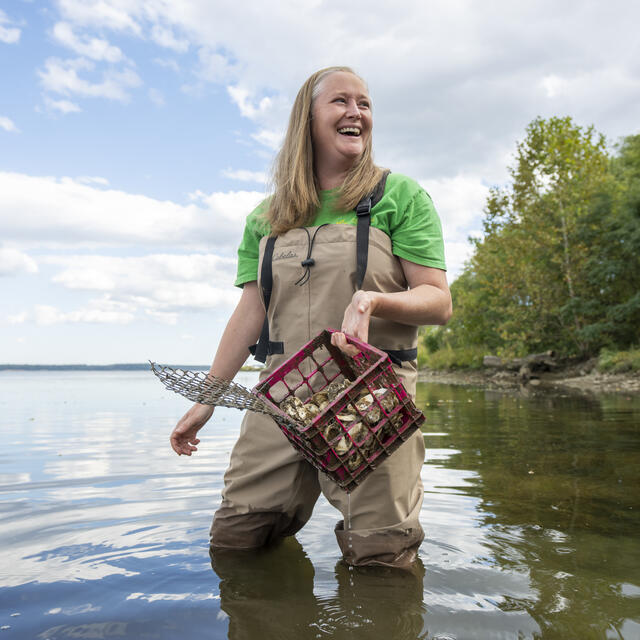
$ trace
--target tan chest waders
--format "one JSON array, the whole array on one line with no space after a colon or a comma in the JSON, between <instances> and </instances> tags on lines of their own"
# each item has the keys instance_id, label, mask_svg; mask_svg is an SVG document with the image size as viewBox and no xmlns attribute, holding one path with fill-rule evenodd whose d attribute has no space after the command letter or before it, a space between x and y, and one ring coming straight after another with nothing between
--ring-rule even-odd
<instances>
[{"instance_id":1,"label":"tan chest waders","mask_svg":"<svg viewBox=\"0 0 640 640\"><path fill-rule=\"evenodd\" d=\"M336 527L336 535L345 560L354 565L379 564L406 568L414 559L424 534L418 520L423 494L420 475L424 460L423 436L418 430L351 494L348 520L348 495L299 456L270 417L247 411L226 474L221 506L215 515L211 530L212 548L252 548L261 546L278 537L294 534L305 524L321 491L332 505L341 511L351 528L346 529L342 520ZM381 230L369 226L369 213L385 186L358 205L358 225L334 224L294 229L276 238L263 238L260 243L259 286L267 312L261 338L255 348L255 358L267 360L259 379L264 379L299 348L327 327L340 328L344 312L357 289L385 292L406 291L407 283L398 258L392 254L391 239ZM415 397L417 328L380 318L371 318L369 343L388 352L394 363L394 369L411 395Z\"/></svg>"}]
</instances>

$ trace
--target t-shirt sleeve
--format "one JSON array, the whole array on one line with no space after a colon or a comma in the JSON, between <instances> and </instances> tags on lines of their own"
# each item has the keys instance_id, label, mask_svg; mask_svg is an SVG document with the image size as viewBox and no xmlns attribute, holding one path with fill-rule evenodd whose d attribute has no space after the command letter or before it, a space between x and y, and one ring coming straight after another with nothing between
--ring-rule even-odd
<instances>
[{"instance_id":1,"label":"t-shirt sleeve","mask_svg":"<svg viewBox=\"0 0 640 640\"><path fill-rule=\"evenodd\" d=\"M235 282L235 286L241 287L247 282L257 281L259 258L259 244L262 237L268 234L268 225L261 221L261 214L264 208L264 203L261 203L255 210L250 213L246 220L243 236L237 252L238 257L237 268L237 274Z\"/></svg>"},{"instance_id":2,"label":"t-shirt sleeve","mask_svg":"<svg viewBox=\"0 0 640 640\"><path fill-rule=\"evenodd\" d=\"M443 239L440 219L430 197L421 187L409 201L404 210L395 216L390 226L393 254L412 262L425 266L446 270Z\"/></svg>"}]
</instances>

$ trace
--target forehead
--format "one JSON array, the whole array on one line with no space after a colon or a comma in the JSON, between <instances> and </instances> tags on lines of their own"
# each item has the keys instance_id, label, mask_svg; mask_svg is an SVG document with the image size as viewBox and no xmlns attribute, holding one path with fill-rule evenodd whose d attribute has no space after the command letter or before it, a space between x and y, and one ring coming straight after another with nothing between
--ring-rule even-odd
<instances>
[{"instance_id":1,"label":"forehead","mask_svg":"<svg viewBox=\"0 0 640 640\"><path fill-rule=\"evenodd\" d=\"M340 93L347 93L352 95L368 97L368 89L364 82L358 77L351 73L345 72L334 72L323 79L319 86L318 96L321 96Z\"/></svg>"}]
</instances>

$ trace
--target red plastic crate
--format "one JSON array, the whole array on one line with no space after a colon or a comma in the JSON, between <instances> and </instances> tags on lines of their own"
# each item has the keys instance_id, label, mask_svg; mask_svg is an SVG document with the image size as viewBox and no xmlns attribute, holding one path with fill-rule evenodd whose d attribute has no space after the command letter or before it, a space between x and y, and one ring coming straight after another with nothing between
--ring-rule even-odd
<instances>
[{"instance_id":1,"label":"red plastic crate","mask_svg":"<svg viewBox=\"0 0 640 640\"><path fill-rule=\"evenodd\" d=\"M327 475L347 492L357 487L371 471L395 451L424 421L424 415L418 410L395 373L388 354L347 335L348 342L361 350L354 358L347 356L330 342L333 330L329 329L320 333L264 380L254 387L253 392L283 417L273 416L282 431L296 449L312 464ZM334 381L346 380L351 384L338 395L307 425L294 420L279 408L287 398L296 397L306 404L314 393L324 390ZM373 402L365 412L355 407L355 403L366 393L372 394ZM387 393L395 395L395 402L391 396L382 400L373 392L379 389L388 389ZM356 419L350 425L343 416L348 409L356 413ZM390 410L383 407L392 403L396 404Z\"/></svg>"}]
</instances>

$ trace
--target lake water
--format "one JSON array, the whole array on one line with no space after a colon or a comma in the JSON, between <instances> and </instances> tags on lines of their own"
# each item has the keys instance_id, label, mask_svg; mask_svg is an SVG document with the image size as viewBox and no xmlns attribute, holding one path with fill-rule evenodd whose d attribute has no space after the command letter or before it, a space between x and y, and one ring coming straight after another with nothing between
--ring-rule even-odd
<instances>
[{"instance_id":1,"label":"lake water","mask_svg":"<svg viewBox=\"0 0 640 640\"><path fill-rule=\"evenodd\" d=\"M81 638L160 639L381 638L385 640L537 638L579 639L640 637L640 397L524 395L420 384L417 403L428 417L423 430L428 453L423 470L425 497L421 518L426 535L414 573L378 569L351 570L341 564L332 528L340 516L321 498L310 522L298 535L267 551L220 555L209 559L207 530L220 497L223 475L242 415L233 409L218 409L203 434L199 452L191 458L175 456L168 444L169 432L190 403L164 389L151 373L139 372L0 372L0 419L3 445L0 457L0 640ZM241 373L237 381L251 388L258 376Z\"/></svg>"}]
</instances>

